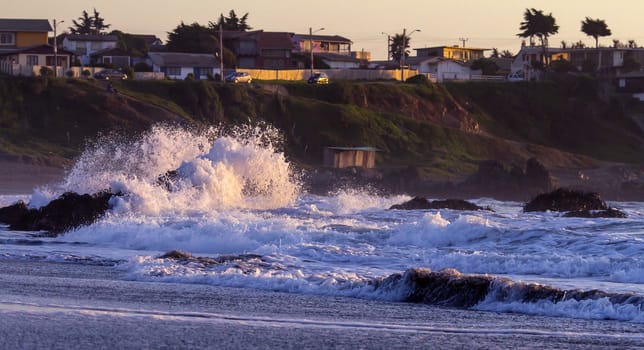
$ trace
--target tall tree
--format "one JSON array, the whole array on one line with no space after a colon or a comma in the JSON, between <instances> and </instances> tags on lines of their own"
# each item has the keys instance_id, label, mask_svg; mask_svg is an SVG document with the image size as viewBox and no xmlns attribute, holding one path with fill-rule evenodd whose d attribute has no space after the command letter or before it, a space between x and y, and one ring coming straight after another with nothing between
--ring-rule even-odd
<instances>
[{"instance_id":1,"label":"tall tree","mask_svg":"<svg viewBox=\"0 0 644 350\"><path fill-rule=\"evenodd\" d=\"M94 8L93 11L94 12L92 24L93 26L93 33L96 34L100 34L104 31L105 31L111 27L111 24L105 24L105 22L104 18L100 17L100 15L98 11Z\"/></svg>"},{"instance_id":2,"label":"tall tree","mask_svg":"<svg viewBox=\"0 0 644 350\"><path fill-rule=\"evenodd\" d=\"M72 20L73 26L69 27L70 32L73 34L88 34L92 33L93 25L93 18L89 16L87 11L83 10L82 15L78 17L78 21L76 20Z\"/></svg>"},{"instance_id":3,"label":"tall tree","mask_svg":"<svg viewBox=\"0 0 644 350\"><path fill-rule=\"evenodd\" d=\"M100 17L100 13L94 8L93 11L93 16L90 16L87 11L83 10L82 15L76 20L72 20L73 26L68 28L72 34L101 34L111 26L110 24L105 24L104 18Z\"/></svg>"},{"instance_id":4,"label":"tall tree","mask_svg":"<svg viewBox=\"0 0 644 350\"><path fill-rule=\"evenodd\" d=\"M535 36L540 40L542 49L542 58L547 62L541 62L547 64L548 59L547 54L548 40L549 36L558 33L559 27L551 13L545 15L542 10L537 10L533 8L529 9L526 9L523 16L524 20L520 25L521 32L516 35L525 38L530 38L531 42Z\"/></svg>"},{"instance_id":5,"label":"tall tree","mask_svg":"<svg viewBox=\"0 0 644 350\"><path fill-rule=\"evenodd\" d=\"M219 25L222 25L222 29L226 31L245 31L253 29L247 24L248 15L250 14L246 13L241 17L238 17L234 10L230 9L228 17L226 17L222 14L220 14L220 17L217 23L209 22L210 27L215 28L219 28Z\"/></svg>"},{"instance_id":6,"label":"tall tree","mask_svg":"<svg viewBox=\"0 0 644 350\"><path fill-rule=\"evenodd\" d=\"M215 55L219 55L219 45L218 36L214 29L203 26L195 22L190 25L185 25L182 21L172 32L168 32L168 40L166 46L169 52L200 53L207 53ZM236 66L236 58L234 54L231 50L224 48L223 57L224 64L228 67Z\"/></svg>"},{"instance_id":7,"label":"tall tree","mask_svg":"<svg viewBox=\"0 0 644 350\"><path fill-rule=\"evenodd\" d=\"M410 46L410 36L408 35L403 36L403 34L396 34L392 37L390 50L393 59L400 63L404 53L405 57L409 57L409 51L407 50Z\"/></svg>"},{"instance_id":8,"label":"tall tree","mask_svg":"<svg viewBox=\"0 0 644 350\"><path fill-rule=\"evenodd\" d=\"M610 30L604 20L598 19L593 19L587 16L586 19L580 23L582 24L581 31L587 35L593 37L596 43L596 48L598 48L598 41L599 37L609 36L612 34Z\"/></svg>"}]
</instances>

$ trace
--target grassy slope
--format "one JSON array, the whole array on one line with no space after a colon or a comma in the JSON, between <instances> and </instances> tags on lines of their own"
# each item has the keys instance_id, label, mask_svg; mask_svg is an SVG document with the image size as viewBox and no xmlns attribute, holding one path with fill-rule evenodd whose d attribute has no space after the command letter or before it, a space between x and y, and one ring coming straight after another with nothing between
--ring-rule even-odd
<instances>
[{"instance_id":1,"label":"grassy slope","mask_svg":"<svg viewBox=\"0 0 644 350\"><path fill-rule=\"evenodd\" d=\"M621 105L615 102L604 103L597 98L592 81L566 81L556 84L459 84L449 85L343 82L320 86L292 83L280 84L281 94L255 87L207 82L129 81L116 83L121 95L107 94L101 82L62 79L50 80L0 77L0 153L49 158L71 158L79 153L86 138L93 138L100 132L115 130L131 134L147 129L152 123L169 122L198 127L217 123L234 124L266 120L280 128L286 136L286 153L301 164L319 165L323 146L374 146L383 150L381 166L418 166L428 172L447 175L472 171L478 160L491 158L517 162L535 154L555 152L545 147L522 145L526 142L555 147L605 160L643 162L643 137L626 117Z\"/></svg>"}]
</instances>

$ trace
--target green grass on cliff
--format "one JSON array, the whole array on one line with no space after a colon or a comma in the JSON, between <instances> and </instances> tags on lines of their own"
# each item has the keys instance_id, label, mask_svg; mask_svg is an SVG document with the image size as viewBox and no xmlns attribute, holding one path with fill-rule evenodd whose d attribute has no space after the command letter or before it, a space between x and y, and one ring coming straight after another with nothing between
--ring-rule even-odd
<instances>
[{"instance_id":1,"label":"green grass on cliff","mask_svg":"<svg viewBox=\"0 0 644 350\"><path fill-rule=\"evenodd\" d=\"M219 124L229 125L267 121L280 129L285 136L285 150L288 156L302 164L317 165L321 162L323 148L327 146L373 146L381 149L378 166L389 167L416 166L426 173L447 175L474 171L478 160L489 159L520 161L526 152L511 148L504 139L558 148L605 160L643 162L644 137L627 117L627 106L610 98L599 98L595 81L575 79L548 83L504 84L484 83L436 85L427 83L407 84L392 82L337 82L324 86L289 83L276 84L276 89L205 81L133 81L115 82L119 95L106 93L104 82L61 78L49 79L0 76L0 153L45 158L53 156L69 159L79 154L86 140L111 131L134 135L157 123L171 123L195 127Z\"/></svg>"}]
</instances>

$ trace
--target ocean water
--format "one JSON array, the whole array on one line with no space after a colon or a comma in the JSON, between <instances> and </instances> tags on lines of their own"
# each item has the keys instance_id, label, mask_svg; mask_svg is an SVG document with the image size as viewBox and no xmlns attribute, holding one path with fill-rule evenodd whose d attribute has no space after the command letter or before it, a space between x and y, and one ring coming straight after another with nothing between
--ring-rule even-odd
<instances>
[{"instance_id":1,"label":"ocean water","mask_svg":"<svg viewBox=\"0 0 644 350\"><path fill-rule=\"evenodd\" d=\"M564 218L558 213L522 213L522 204L482 198L470 200L495 211L412 210L388 210L390 206L411 199L410 195L382 196L368 189L345 188L324 196L303 192L299 175L281 151L279 134L269 127L245 127L224 132L214 129L198 133L159 125L135 141L108 136L89 146L60 184L46 188L36 188L32 194L0 196L0 207L22 199L36 209L66 191L92 193L109 188L124 195L113 198L113 209L97 222L50 239L38 233L16 232L0 225L0 259L63 262L74 264L113 266L126 280L236 287L321 296L340 296L371 300L412 302L411 294L428 293L421 302L468 309L581 319L605 319L644 324L644 202L609 203L629 214L627 219L594 219ZM437 272L451 282L480 276L490 282L482 298L471 305L456 305L449 294L438 298L416 282ZM159 257L172 249L211 259L165 259ZM178 175L160 185L159 176L176 169ZM548 290L535 297L533 291Z\"/></svg>"}]
</instances>

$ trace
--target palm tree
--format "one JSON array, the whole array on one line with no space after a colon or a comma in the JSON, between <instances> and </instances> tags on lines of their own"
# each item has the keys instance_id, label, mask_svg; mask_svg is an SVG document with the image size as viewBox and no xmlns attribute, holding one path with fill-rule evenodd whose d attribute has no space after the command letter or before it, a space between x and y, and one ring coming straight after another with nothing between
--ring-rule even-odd
<instances>
[{"instance_id":1,"label":"palm tree","mask_svg":"<svg viewBox=\"0 0 644 350\"><path fill-rule=\"evenodd\" d=\"M546 52L548 45L548 36L558 33L559 26L555 23L557 22L551 13L546 15L541 10L531 9L526 9L523 16L524 20L520 26L521 33L518 33L517 36L525 38L530 38L531 42L535 36L540 40L543 52L542 57L547 62Z\"/></svg>"},{"instance_id":2,"label":"palm tree","mask_svg":"<svg viewBox=\"0 0 644 350\"><path fill-rule=\"evenodd\" d=\"M599 37L609 36L612 34L610 30L604 20L598 19L593 19L589 17L585 17L587 18L582 22L581 31L587 35L593 37L596 43L596 48L598 48L598 41Z\"/></svg>"},{"instance_id":3,"label":"palm tree","mask_svg":"<svg viewBox=\"0 0 644 350\"><path fill-rule=\"evenodd\" d=\"M399 62L401 62L402 57L403 53L405 58L409 57L409 53L407 49L411 46L409 45L410 41L410 36L408 35L403 36L403 34L395 34L392 38L391 43L391 47L390 51L393 59ZM403 44L404 41L404 46Z\"/></svg>"}]
</instances>

